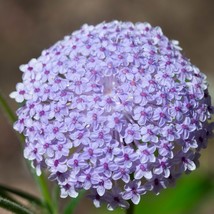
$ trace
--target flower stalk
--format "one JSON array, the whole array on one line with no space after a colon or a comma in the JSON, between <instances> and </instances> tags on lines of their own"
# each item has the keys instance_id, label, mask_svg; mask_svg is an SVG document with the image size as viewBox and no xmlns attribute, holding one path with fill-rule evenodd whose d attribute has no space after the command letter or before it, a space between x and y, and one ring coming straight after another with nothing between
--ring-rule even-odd
<instances>
[{"instance_id":1,"label":"flower stalk","mask_svg":"<svg viewBox=\"0 0 214 214\"><path fill-rule=\"evenodd\" d=\"M12 125L17 119L16 115L14 114L12 110L9 106L6 100L3 96L1 92L0 90L0 109L1 107L3 114L4 112L7 117L10 123L11 121Z\"/></svg>"}]
</instances>

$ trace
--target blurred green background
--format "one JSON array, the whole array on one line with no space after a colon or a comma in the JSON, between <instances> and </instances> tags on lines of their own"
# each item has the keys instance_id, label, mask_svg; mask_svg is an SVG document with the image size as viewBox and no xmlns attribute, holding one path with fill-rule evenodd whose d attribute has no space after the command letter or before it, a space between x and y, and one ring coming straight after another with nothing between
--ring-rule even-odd
<instances>
[{"instance_id":1,"label":"blurred green background","mask_svg":"<svg viewBox=\"0 0 214 214\"><path fill-rule=\"evenodd\" d=\"M209 90L214 99L214 76L213 72L214 62L214 0L116 0L0 0L0 89L5 95L13 109L17 108L16 104L8 98L8 94L13 91L17 82L21 80L21 73L18 69L19 65L25 63L31 58L39 56L42 49L46 48L64 36L79 28L83 23L95 24L104 21L110 21L114 19L136 22L149 22L154 26L161 26L164 32L169 38L179 40L184 54L207 75L210 86ZM214 140L210 140L208 148L202 152L201 163L201 167L190 175L184 175L178 182L175 188L165 190L158 196L152 195L145 195L142 197L141 204L136 207L136 214L140 213L165 214L214 214L214 208ZM1 112L0 113L0 183L21 189L38 196L38 192L32 179L26 167L22 156L22 152L14 133ZM88 199L83 199L74 213L89 214L102 214L108 213L105 208L95 209L92 204ZM125 213L121 210L117 210L111 213ZM1 214L10 213L0 209Z\"/></svg>"}]
</instances>

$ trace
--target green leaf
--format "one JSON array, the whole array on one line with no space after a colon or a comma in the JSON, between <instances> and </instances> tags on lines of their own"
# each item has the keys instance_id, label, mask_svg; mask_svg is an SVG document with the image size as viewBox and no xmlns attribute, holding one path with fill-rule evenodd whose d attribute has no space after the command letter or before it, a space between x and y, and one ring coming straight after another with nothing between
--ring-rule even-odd
<instances>
[{"instance_id":1,"label":"green leaf","mask_svg":"<svg viewBox=\"0 0 214 214\"><path fill-rule=\"evenodd\" d=\"M0 186L0 193L3 193L3 195L6 191L6 193L9 192L13 194L17 195L27 200L31 203L33 203L39 206L44 207L45 207L44 203L38 198L32 195L22 191L18 190L14 188L8 187L4 185L5 186L1 185Z\"/></svg>"},{"instance_id":2,"label":"green leaf","mask_svg":"<svg viewBox=\"0 0 214 214\"><path fill-rule=\"evenodd\" d=\"M27 208L22 205L17 203L13 201L11 201L8 199L4 198L0 196L0 207L1 207L14 213L19 214L33 214L33 212Z\"/></svg>"},{"instance_id":3,"label":"green leaf","mask_svg":"<svg viewBox=\"0 0 214 214\"><path fill-rule=\"evenodd\" d=\"M2 191L0 191L0 197L5 198L11 201L16 202L18 201L11 196L11 195L6 192Z\"/></svg>"},{"instance_id":4,"label":"green leaf","mask_svg":"<svg viewBox=\"0 0 214 214\"><path fill-rule=\"evenodd\" d=\"M83 196L84 196L85 192L86 191L80 191L79 196L76 198L71 199L67 206L65 208L63 212L63 214L71 214L75 211L74 210Z\"/></svg>"},{"instance_id":5,"label":"green leaf","mask_svg":"<svg viewBox=\"0 0 214 214\"><path fill-rule=\"evenodd\" d=\"M53 206L55 211L56 209L56 213L58 211L59 203L60 194L60 190L59 186L55 184L53 188L52 196Z\"/></svg>"},{"instance_id":6,"label":"green leaf","mask_svg":"<svg viewBox=\"0 0 214 214\"><path fill-rule=\"evenodd\" d=\"M209 176L204 176L195 173L187 176L183 176L183 178L179 179L175 187L164 190L157 196L151 193L147 194L142 197L141 202L135 209L135 214L140 213L164 214L177 214L192 213L191 211L196 208L200 201L210 194L213 188L213 186Z\"/></svg>"}]
</instances>

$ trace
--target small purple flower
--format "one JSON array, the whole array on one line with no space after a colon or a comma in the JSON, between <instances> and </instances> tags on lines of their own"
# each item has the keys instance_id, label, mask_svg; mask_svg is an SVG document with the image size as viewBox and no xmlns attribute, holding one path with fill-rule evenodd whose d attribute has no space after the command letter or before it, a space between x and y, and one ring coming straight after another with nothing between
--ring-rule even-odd
<instances>
[{"instance_id":1,"label":"small purple flower","mask_svg":"<svg viewBox=\"0 0 214 214\"><path fill-rule=\"evenodd\" d=\"M146 124L146 122L150 120L152 117L153 111L152 107L139 107L139 106L135 108L134 111L134 117L133 117L138 123L138 124L142 126Z\"/></svg>"},{"instance_id":2,"label":"small purple flower","mask_svg":"<svg viewBox=\"0 0 214 214\"><path fill-rule=\"evenodd\" d=\"M73 174L77 175L80 171L81 170L87 168L88 166L84 159L81 159L79 156L79 154L74 154L72 158L68 160L67 164L69 168L70 167L71 169Z\"/></svg>"},{"instance_id":3,"label":"small purple flower","mask_svg":"<svg viewBox=\"0 0 214 214\"><path fill-rule=\"evenodd\" d=\"M79 95L82 94L85 89L86 85L86 84L88 81L88 80L80 75L76 74L77 75L73 75L73 82L74 82L72 86L71 85L71 90L75 92L75 93Z\"/></svg>"},{"instance_id":4,"label":"small purple flower","mask_svg":"<svg viewBox=\"0 0 214 214\"><path fill-rule=\"evenodd\" d=\"M128 200L132 199L130 200L135 204L139 204L140 200L140 196L146 193L145 189L141 186L141 182L139 181L133 181L125 185L125 193L123 195L123 199Z\"/></svg>"},{"instance_id":5,"label":"small purple flower","mask_svg":"<svg viewBox=\"0 0 214 214\"><path fill-rule=\"evenodd\" d=\"M69 155L70 151L70 150L72 147L73 146L71 142L70 143L65 141L58 141L58 140L55 142L54 143L55 140L52 141L53 146L52 148L55 153L56 155L57 153L58 158L60 158L64 156L65 157L67 157Z\"/></svg>"},{"instance_id":6,"label":"small purple flower","mask_svg":"<svg viewBox=\"0 0 214 214\"><path fill-rule=\"evenodd\" d=\"M89 125L90 124L97 129L99 123L101 123L104 119L102 115L103 114L103 110L101 109L94 109L96 110L89 111L86 117L86 121Z\"/></svg>"},{"instance_id":7,"label":"small purple flower","mask_svg":"<svg viewBox=\"0 0 214 214\"><path fill-rule=\"evenodd\" d=\"M136 170L134 176L134 178L138 180L142 178L143 177L144 177L148 180L152 178L152 173L150 169L149 168L149 164L145 163L140 163L142 164L137 165Z\"/></svg>"},{"instance_id":8,"label":"small purple flower","mask_svg":"<svg viewBox=\"0 0 214 214\"><path fill-rule=\"evenodd\" d=\"M104 153L106 158L110 161L114 159L114 157L121 153L121 148L118 148L119 144L119 142L114 140L112 140L104 149Z\"/></svg>"},{"instance_id":9,"label":"small purple flower","mask_svg":"<svg viewBox=\"0 0 214 214\"><path fill-rule=\"evenodd\" d=\"M140 104L140 105L145 106L148 102L152 101L152 97L149 91L145 89L141 89L143 90L137 90L134 96L134 102L137 104L141 103Z\"/></svg>"},{"instance_id":10,"label":"small purple flower","mask_svg":"<svg viewBox=\"0 0 214 214\"><path fill-rule=\"evenodd\" d=\"M118 163L116 164L127 166L125 167L129 168L131 167L133 162L138 158L137 155L132 148L128 147L125 147L123 151L115 157L115 163Z\"/></svg>"},{"instance_id":11,"label":"small purple flower","mask_svg":"<svg viewBox=\"0 0 214 214\"><path fill-rule=\"evenodd\" d=\"M167 188L168 184L168 181L165 179L161 179L160 176L154 176L149 182L145 184L145 188L151 190L157 195L159 195L161 190Z\"/></svg>"},{"instance_id":12,"label":"small purple flower","mask_svg":"<svg viewBox=\"0 0 214 214\"><path fill-rule=\"evenodd\" d=\"M86 96L79 96L75 98L74 97L74 101L71 105L71 106L73 109L77 109L78 111L82 111L86 109L87 105L87 101L85 97Z\"/></svg>"},{"instance_id":13,"label":"small purple flower","mask_svg":"<svg viewBox=\"0 0 214 214\"><path fill-rule=\"evenodd\" d=\"M153 118L155 121L159 121L158 124L160 127L164 126L166 123L171 122L171 119L168 113L168 112L167 108L162 108L164 109L160 108L156 108L154 112Z\"/></svg>"},{"instance_id":14,"label":"small purple flower","mask_svg":"<svg viewBox=\"0 0 214 214\"><path fill-rule=\"evenodd\" d=\"M110 129L106 128L105 130L101 129L99 129L91 133L90 138L93 141L97 141L95 142L101 146L105 143L107 143L111 141L112 137L110 133Z\"/></svg>"},{"instance_id":15,"label":"small purple flower","mask_svg":"<svg viewBox=\"0 0 214 214\"><path fill-rule=\"evenodd\" d=\"M109 161L109 160L107 157L100 160L100 166L97 167L97 172L102 173L108 178L111 177L112 173L113 172L117 170L118 169L118 165L117 165L113 162Z\"/></svg>"},{"instance_id":16,"label":"small purple flower","mask_svg":"<svg viewBox=\"0 0 214 214\"><path fill-rule=\"evenodd\" d=\"M149 125L145 127L143 127L141 128L142 140L144 142L152 142L157 143L158 141L159 128L154 126L155 125Z\"/></svg>"},{"instance_id":17,"label":"small purple flower","mask_svg":"<svg viewBox=\"0 0 214 214\"><path fill-rule=\"evenodd\" d=\"M178 134L182 136L183 139L188 139L189 136L191 132L193 132L196 128L195 124L193 124L191 123L191 119L188 117L187 116L182 124L177 124L176 126Z\"/></svg>"},{"instance_id":18,"label":"small purple flower","mask_svg":"<svg viewBox=\"0 0 214 214\"><path fill-rule=\"evenodd\" d=\"M78 181L82 183L82 185L83 189L88 190L93 186L97 186L99 184L100 178L99 180L99 175L95 172L94 171L92 168L89 168L85 170L79 174L77 178L78 178Z\"/></svg>"},{"instance_id":19,"label":"small purple flower","mask_svg":"<svg viewBox=\"0 0 214 214\"><path fill-rule=\"evenodd\" d=\"M23 83L19 83L16 85L16 89L17 91L12 92L10 95L10 97L15 99L16 101L16 102L20 103L24 101L25 100L30 100L32 96L32 95L29 94L27 90L26 92L26 88L27 88Z\"/></svg>"},{"instance_id":20,"label":"small purple flower","mask_svg":"<svg viewBox=\"0 0 214 214\"><path fill-rule=\"evenodd\" d=\"M182 81L186 81L186 79L191 80L192 78L192 67L189 63L185 63L187 62L183 60L181 63L181 66L179 75Z\"/></svg>"},{"instance_id":21,"label":"small purple flower","mask_svg":"<svg viewBox=\"0 0 214 214\"><path fill-rule=\"evenodd\" d=\"M140 140L141 138L140 130L138 125L134 124L134 125L129 124L125 131L124 139L127 145L128 144L129 144L136 140Z\"/></svg>"},{"instance_id":22,"label":"small purple flower","mask_svg":"<svg viewBox=\"0 0 214 214\"><path fill-rule=\"evenodd\" d=\"M24 150L24 157L32 161L33 160L37 160L39 162L43 160L43 157L42 157L44 153L43 152L42 148L37 144L39 143L32 144L28 143Z\"/></svg>"},{"instance_id":23,"label":"small purple flower","mask_svg":"<svg viewBox=\"0 0 214 214\"><path fill-rule=\"evenodd\" d=\"M80 145L80 144L87 145L88 145L90 141L89 136L91 135L86 131L88 130L79 130L75 132L70 135L70 137L72 140L72 142L75 148L76 147Z\"/></svg>"},{"instance_id":24,"label":"small purple flower","mask_svg":"<svg viewBox=\"0 0 214 214\"><path fill-rule=\"evenodd\" d=\"M66 132L65 128L62 123L61 123L57 121L53 124L49 124L47 128L47 132L49 133L48 138L50 140L58 139L60 141L64 140L65 138L64 132Z\"/></svg>"},{"instance_id":25,"label":"small purple flower","mask_svg":"<svg viewBox=\"0 0 214 214\"><path fill-rule=\"evenodd\" d=\"M112 183L110 179L109 178L105 178L107 179L102 180L96 185L95 186L96 189L98 194L101 196L102 196L104 195L106 190L110 190L112 187Z\"/></svg>"},{"instance_id":26,"label":"small purple flower","mask_svg":"<svg viewBox=\"0 0 214 214\"><path fill-rule=\"evenodd\" d=\"M99 157L101 157L103 153L102 154L102 149L100 149L98 144L95 142L90 143L88 146L86 146L84 147L82 153L80 155L81 159L90 161L92 164L96 164L96 161L97 163Z\"/></svg>"},{"instance_id":27,"label":"small purple flower","mask_svg":"<svg viewBox=\"0 0 214 214\"><path fill-rule=\"evenodd\" d=\"M48 142L44 141L43 143L43 147L41 147L46 155L47 158L53 158L55 154L54 148L52 148L52 144L51 143L50 144L48 140Z\"/></svg>"},{"instance_id":28,"label":"small purple flower","mask_svg":"<svg viewBox=\"0 0 214 214\"><path fill-rule=\"evenodd\" d=\"M161 174L166 178L168 178L170 175L170 166L168 162L168 158L163 157L162 159L159 159L157 165L154 169L154 174L160 175Z\"/></svg>"},{"instance_id":29,"label":"small purple flower","mask_svg":"<svg viewBox=\"0 0 214 214\"><path fill-rule=\"evenodd\" d=\"M106 196L107 208L109 210L113 210L117 208L118 207L126 208L126 210L129 206L129 203L125 200L123 199L121 194L121 190L117 188L114 188L111 193L110 193Z\"/></svg>"},{"instance_id":30,"label":"small purple flower","mask_svg":"<svg viewBox=\"0 0 214 214\"><path fill-rule=\"evenodd\" d=\"M114 100L111 96L106 96L105 98L104 96L103 102L102 100L100 104L101 106L101 107L105 109L107 112L111 112L113 108L114 108L116 104Z\"/></svg>"},{"instance_id":31,"label":"small purple flower","mask_svg":"<svg viewBox=\"0 0 214 214\"><path fill-rule=\"evenodd\" d=\"M166 126L165 125L162 131L162 133L163 137L164 137L169 141L173 141L179 138L179 134L177 132L175 128L171 123L170 125Z\"/></svg>"},{"instance_id":32,"label":"small purple flower","mask_svg":"<svg viewBox=\"0 0 214 214\"><path fill-rule=\"evenodd\" d=\"M171 143L167 141L163 140L159 143L161 144L158 146L158 153L163 157L167 157L171 159L171 157L172 159L174 154L173 153L174 145Z\"/></svg>"},{"instance_id":33,"label":"small purple flower","mask_svg":"<svg viewBox=\"0 0 214 214\"><path fill-rule=\"evenodd\" d=\"M63 198L67 198L65 197L69 196L73 198L75 198L79 195L78 193L75 189L74 184L72 183L70 184L68 183L64 185L61 187L61 192L60 196Z\"/></svg>"},{"instance_id":34,"label":"small purple flower","mask_svg":"<svg viewBox=\"0 0 214 214\"><path fill-rule=\"evenodd\" d=\"M22 132L23 132L27 122L25 122L25 118L26 119L23 114L23 117L20 117L19 120L14 123L13 128L17 131L21 133Z\"/></svg>"},{"instance_id":35,"label":"small purple flower","mask_svg":"<svg viewBox=\"0 0 214 214\"><path fill-rule=\"evenodd\" d=\"M181 121L182 120L184 115L187 111L187 110L181 101L176 101L174 106L169 110L170 114L178 121Z\"/></svg>"},{"instance_id":36,"label":"small purple flower","mask_svg":"<svg viewBox=\"0 0 214 214\"><path fill-rule=\"evenodd\" d=\"M155 162L156 158L155 159L155 154L154 154L156 150L156 146L155 145L148 147L150 146L144 145L139 145L138 150L136 151L139 155L139 156L141 163L144 163Z\"/></svg>"},{"instance_id":37,"label":"small purple flower","mask_svg":"<svg viewBox=\"0 0 214 214\"><path fill-rule=\"evenodd\" d=\"M186 152L188 153L179 152L175 157L175 162L176 160L179 164L180 168L181 171L185 171L187 170L192 171L196 169L196 165L193 160L194 158L195 157L193 152L191 151Z\"/></svg>"},{"instance_id":38,"label":"small purple flower","mask_svg":"<svg viewBox=\"0 0 214 214\"><path fill-rule=\"evenodd\" d=\"M116 171L115 170L112 176L112 179L116 181L118 180L122 180L123 182L128 183L130 180L130 169L125 166L122 166L118 167L118 169Z\"/></svg>"},{"instance_id":39,"label":"small purple flower","mask_svg":"<svg viewBox=\"0 0 214 214\"><path fill-rule=\"evenodd\" d=\"M34 115L34 119L36 120L40 120L47 123L49 118L50 106L48 105L36 105L34 111L35 109L36 114Z\"/></svg>"},{"instance_id":40,"label":"small purple flower","mask_svg":"<svg viewBox=\"0 0 214 214\"><path fill-rule=\"evenodd\" d=\"M51 108L47 110L49 110L48 112L49 114L48 119L52 119L54 118L58 120L59 121L63 119L65 117L69 115L69 111L66 105L59 103L51 103L53 104L47 107Z\"/></svg>"},{"instance_id":41,"label":"small purple flower","mask_svg":"<svg viewBox=\"0 0 214 214\"><path fill-rule=\"evenodd\" d=\"M157 81L161 84L167 86L171 86L171 82L173 81L173 73L171 72L165 71L167 72L162 72L161 74L161 72L156 74L155 77L156 81Z\"/></svg>"},{"instance_id":42,"label":"small purple flower","mask_svg":"<svg viewBox=\"0 0 214 214\"><path fill-rule=\"evenodd\" d=\"M67 159L64 157L59 157L61 156L57 157L57 156L54 158L50 159L46 159L46 163L49 168L51 172L58 172L63 173L67 171L67 164L66 166Z\"/></svg>"},{"instance_id":43,"label":"small purple flower","mask_svg":"<svg viewBox=\"0 0 214 214\"><path fill-rule=\"evenodd\" d=\"M101 96L95 94L95 95L90 96L88 97L89 105L90 106L93 108L97 108L100 107L102 99Z\"/></svg>"},{"instance_id":44,"label":"small purple flower","mask_svg":"<svg viewBox=\"0 0 214 214\"><path fill-rule=\"evenodd\" d=\"M191 149L197 149L198 147L198 145L199 147L201 142L202 144L204 140L203 137L199 137L198 141L200 142L195 141L197 140L193 138L194 139L188 139L179 141L179 142L182 146L182 150L185 154L186 153Z\"/></svg>"},{"instance_id":45,"label":"small purple flower","mask_svg":"<svg viewBox=\"0 0 214 214\"><path fill-rule=\"evenodd\" d=\"M112 114L114 115L110 115L108 119L108 126L109 128L113 128L119 132L121 132L121 131L123 127L123 123L124 125L125 121L120 113L115 112L115 113Z\"/></svg>"}]
</instances>

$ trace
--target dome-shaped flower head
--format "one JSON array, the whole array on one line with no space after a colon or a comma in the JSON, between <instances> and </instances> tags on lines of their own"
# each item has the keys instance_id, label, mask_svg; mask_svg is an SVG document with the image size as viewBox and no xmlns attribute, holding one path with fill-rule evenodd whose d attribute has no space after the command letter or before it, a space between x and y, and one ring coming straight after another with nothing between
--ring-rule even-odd
<instances>
[{"instance_id":1,"label":"dome-shaped flower head","mask_svg":"<svg viewBox=\"0 0 214 214\"><path fill-rule=\"evenodd\" d=\"M140 196L149 191L153 191L157 194L183 173L195 170L199 155L200 149L205 147L209 136L212 132L212 127L208 122L212 113L211 101L207 88L206 76L186 58L182 54L177 41L170 40L164 35L159 27L152 27L147 23L135 23L114 21L93 26L86 25L42 52L41 56L20 67L23 74L23 82L17 84L17 90L10 95L18 102L24 102L22 107L17 111L18 120L13 127L27 138L23 155L33 163L39 176L43 168L49 172L51 180L55 180L61 188L61 197L76 197L81 189L88 190L96 207L105 202L110 210L118 206L128 208L128 199L137 205L140 200Z\"/></svg>"}]
</instances>

